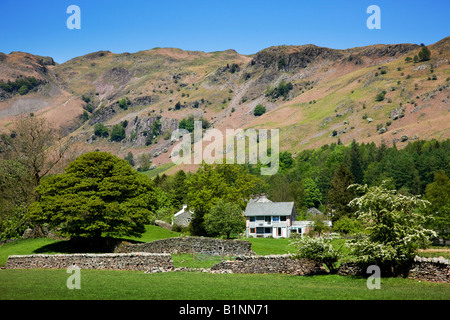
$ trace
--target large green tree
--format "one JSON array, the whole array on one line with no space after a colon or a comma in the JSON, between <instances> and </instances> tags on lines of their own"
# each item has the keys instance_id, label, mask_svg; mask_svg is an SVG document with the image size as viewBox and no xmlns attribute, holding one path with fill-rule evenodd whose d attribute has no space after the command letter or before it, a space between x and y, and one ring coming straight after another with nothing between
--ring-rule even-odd
<instances>
[{"instance_id":1,"label":"large green tree","mask_svg":"<svg viewBox=\"0 0 450 320\"><path fill-rule=\"evenodd\" d=\"M190 208L194 210L194 215L190 225L190 231L196 235L206 235L207 233L203 225L204 217L221 199L227 202L232 202L237 204L241 209L245 208L246 202L252 194L259 193L262 189L262 180L250 174L244 166L221 164L216 164L210 165L203 163L196 173L191 176L186 182L187 190L187 202Z\"/></svg>"},{"instance_id":2,"label":"large green tree","mask_svg":"<svg viewBox=\"0 0 450 320\"><path fill-rule=\"evenodd\" d=\"M205 215L205 219L204 223L206 231L211 235L218 236L225 235L229 240L231 233L239 233L245 230L245 219L242 213L242 210L238 204L234 203L226 202L223 200L219 200L217 204Z\"/></svg>"},{"instance_id":3,"label":"large green tree","mask_svg":"<svg viewBox=\"0 0 450 320\"><path fill-rule=\"evenodd\" d=\"M145 230L144 225L148 223L151 217L156 210L158 201L152 181L145 176L132 169L128 162L106 152L90 152L79 157L69 165L63 174L54 175L43 180L36 190L40 197L39 201L33 203L29 208L28 217L32 222L41 224L46 223L59 234L66 237L99 238L103 235L110 236L140 236Z\"/></svg>"},{"instance_id":4,"label":"large green tree","mask_svg":"<svg viewBox=\"0 0 450 320\"><path fill-rule=\"evenodd\" d=\"M303 187L305 191L305 196L304 205L308 208L315 207L319 207L322 203L322 195L316 183L313 179L309 178L307 178L302 181L303 183Z\"/></svg>"}]
</instances>

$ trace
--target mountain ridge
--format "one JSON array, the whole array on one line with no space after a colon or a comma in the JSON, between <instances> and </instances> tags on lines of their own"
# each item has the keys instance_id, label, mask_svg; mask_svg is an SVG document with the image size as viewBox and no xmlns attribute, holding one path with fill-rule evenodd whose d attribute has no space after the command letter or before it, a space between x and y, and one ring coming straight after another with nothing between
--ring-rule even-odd
<instances>
[{"instance_id":1,"label":"mountain ridge","mask_svg":"<svg viewBox=\"0 0 450 320\"><path fill-rule=\"evenodd\" d=\"M0 88L0 128L3 132L16 115L30 112L47 117L63 130L64 134L86 151L96 149L110 151L123 157L129 151L136 156L143 153L161 154L153 159L157 166L170 162L169 154L161 151L172 148L166 132L176 128L179 122L190 115L207 119L214 128L280 128L280 149L295 153L306 148L313 148L332 143L349 143L354 139L360 142L406 143L412 139L450 138L449 127L450 36L428 46L431 51L431 60L421 62L406 62L405 57L413 58L422 47L416 44L380 44L344 49L332 49L311 44L295 46L287 45L269 47L251 55L242 55L232 49L214 52L188 51L176 48L154 48L133 53L114 53L104 50L83 55L58 64L50 57L43 57L21 52L12 52L8 55L0 53L0 81L32 77L44 81L26 95L10 94ZM102 123L109 127L127 120L126 139L120 143L94 138L93 125ZM156 137L157 143L146 144L146 135L159 117L165 131ZM290 83L293 88L280 95L274 89L282 83ZM257 104L263 104L268 112L255 118L253 111ZM89 120L83 122L79 117L88 109ZM385 91L382 101L376 101L375 97ZM119 104L125 98L126 106Z\"/></svg>"}]
</instances>

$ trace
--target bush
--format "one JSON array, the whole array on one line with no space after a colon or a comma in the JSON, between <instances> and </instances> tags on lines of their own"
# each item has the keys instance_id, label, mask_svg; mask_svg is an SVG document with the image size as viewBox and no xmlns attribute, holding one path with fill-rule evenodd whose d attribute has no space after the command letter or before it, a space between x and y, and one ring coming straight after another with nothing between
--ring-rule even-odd
<instances>
[{"instance_id":1,"label":"bush","mask_svg":"<svg viewBox=\"0 0 450 320\"><path fill-rule=\"evenodd\" d=\"M107 137L109 134L108 129L101 123L99 123L94 125L94 134L99 137Z\"/></svg>"},{"instance_id":2,"label":"bush","mask_svg":"<svg viewBox=\"0 0 450 320\"><path fill-rule=\"evenodd\" d=\"M386 91L383 90L383 91L377 94L375 98L376 99L374 100L379 102L384 100L385 98Z\"/></svg>"},{"instance_id":3,"label":"bush","mask_svg":"<svg viewBox=\"0 0 450 320\"><path fill-rule=\"evenodd\" d=\"M254 115L256 116L260 116L266 112L266 108L263 105L259 104L255 107L254 111Z\"/></svg>"},{"instance_id":4,"label":"bush","mask_svg":"<svg viewBox=\"0 0 450 320\"><path fill-rule=\"evenodd\" d=\"M194 130L195 120L193 115L190 115L187 119L185 118L182 119L179 124L179 129L184 129L190 132L193 132ZM201 117L196 121L201 121L202 123L202 129L207 129L211 126L210 122L206 119L202 117Z\"/></svg>"},{"instance_id":5,"label":"bush","mask_svg":"<svg viewBox=\"0 0 450 320\"><path fill-rule=\"evenodd\" d=\"M89 113L88 115L87 111L84 110L82 114L81 113L80 118L83 122L87 122L85 121L89 120Z\"/></svg>"},{"instance_id":6,"label":"bush","mask_svg":"<svg viewBox=\"0 0 450 320\"><path fill-rule=\"evenodd\" d=\"M347 235L354 235L362 233L364 231L364 227L360 221L353 218L345 217L343 217L334 222L333 226L333 230L336 232L341 233Z\"/></svg>"},{"instance_id":7,"label":"bush","mask_svg":"<svg viewBox=\"0 0 450 320\"><path fill-rule=\"evenodd\" d=\"M277 87L273 88L268 87L266 90L265 95L273 98L277 98L281 96L284 96L282 97L287 98L288 93L293 89L293 86L291 82L286 83L283 79L278 85Z\"/></svg>"},{"instance_id":8,"label":"bush","mask_svg":"<svg viewBox=\"0 0 450 320\"><path fill-rule=\"evenodd\" d=\"M25 84L21 86L18 91L20 95L23 95L27 94L29 90L27 84L26 86Z\"/></svg>"},{"instance_id":9,"label":"bush","mask_svg":"<svg viewBox=\"0 0 450 320\"><path fill-rule=\"evenodd\" d=\"M337 250L334 249L331 244L331 240L323 237L315 238L304 236L297 240L293 240L290 244L294 246L298 249L297 258L303 258L312 260L321 263L325 264L331 273L335 273L337 270L337 263L342 256L342 252L341 249Z\"/></svg>"},{"instance_id":10,"label":"bush","mask_svg":"<svg viewBox=\"0 0 450 320\"><path fill-rule=\"evenodd\" d=\"M126 99L124 98L120 100L119 103L119 107L125 110L129 109L128 108L128 104Z\"/></svg>"},{"instance_id":11,"label":"bush","mask_svg":"<svg viewBox=\"0 0 450 320\"><path fill-rule=\"evenodd\" d=\"M112 129L110 140L113 141L119 142L125 139L126 135L124 127L120 124L116 124L118 125L114 125Z\"/></svg>"}]
</instances>

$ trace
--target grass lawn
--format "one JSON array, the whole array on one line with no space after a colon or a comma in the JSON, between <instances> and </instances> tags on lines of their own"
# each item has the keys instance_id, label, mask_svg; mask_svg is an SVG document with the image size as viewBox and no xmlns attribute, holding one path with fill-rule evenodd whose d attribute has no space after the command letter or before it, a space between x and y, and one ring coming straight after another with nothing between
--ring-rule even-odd
<instances>
[{"instance_id":1,"label":"grass lawn","mask_svg":"<svg viewBox=\"0 0 450 320\"><path fill-rule=\"evenodd\" d=\"M259 255L270 255L283 254L287 254L295 251L293 246L288 246L291 240L286 238L281 238L277 239L273 238L246 238L242 240L245 240L251 242L253 251Z\"/></svg>"},{"instance_id":2,"label":"grass lawn","mask_svg":"<svg viewBox=\"0 0 450 320\"><path fill-rule=\"evenodd\" d=\"M301 299L316 300L326 299L331 300L392 300L450 300L450 284L420 282L409 279L393 278L381 278L381 290L369 290L366 286L366 279L362 278L331 275L304 277L276 274L214 274L195 272L175 272L152 274L134 271L81 270L81 290L67 290L66 283L69 274L64 270L37 269L33 270L2 270L0 272L0 300L38 300L42 299L61 300L71 299L82 300L135 299L158 300L295 300ZM44 238L13 241L0 246L0 266L4 266L9 255L41 253L51 254L72 252L73 248L67 248L67 241ZM259 255L283 254L295 252L295 248L289 245L291 239L249 238L253 249ZM199 261L194 261L192 253L172 255L175 267L208 268L220 261L221 257ZM145 234L140 238L124 238L125 240L146 242L182 235L156 226L147 226ZM344 240L335 240L336 245ZM432 255L443 255L438 252Z\"/></svg>"},{"instance_id":3,"label":"grass lawn","mask_svg":"<svg viewBox=\"0 0 450 320\"><path fill-rule=\"evenodd\" d=\"M181 236L181 233L180 233L173 231L168 230L154 225L146 225L145 228L146 230L142 237L125 237L122 239L126 240L130 240L142 242L149 242L161 239L165 239L168 238Z\"/></svg>"},{"instance_id":4,"label":"grass lawn","mask_svg":"<svg viewBox=\"0 0 450 320\"><path fill-rule=\"evenodd\" d=\"M71 299L108 300L112 299L129 300L244 300L298 300L302 299L315 300L392 300L450 300L450 284L444 284L419 282L408 279L394 278L381 279L381 290L369 290L366 285L366 279L333 275L305 277L276 274L215 274L191 272L174 272L151 274L134 271L117 271L81 270L81 290L69 290L66 286L66 282L69 276L65 270L33 269L35 270L0 270L0 299L27 300L67 300Z\"/></svg>"}]
</instances>

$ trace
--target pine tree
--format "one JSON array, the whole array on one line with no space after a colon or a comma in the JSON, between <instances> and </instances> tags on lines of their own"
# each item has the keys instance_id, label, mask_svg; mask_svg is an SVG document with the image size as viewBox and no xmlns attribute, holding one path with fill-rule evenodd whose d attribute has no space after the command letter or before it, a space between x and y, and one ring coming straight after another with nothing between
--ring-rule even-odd
<instances>
[{"instance_id":1,"label":"pine tree","mask_svg":"<svg viewBox=\"0 0 450 320\"><path fill-rule=\"evenodd\" d=\"M444 171L442 170L435 172L434 181L426 186L425 196L431 203L427 211L434 217L433 218L430 223L431 227L442 237L446 239L450 238L450 180Z\"/></svg>"},{"instance_id":2,"label":"pine tree","mask_svg":"<svg viewBox=\"0 0 450 320\"><path fill-rule=\"evenodd\" d=\"M350 171L353 175L356 183L360 184L363 182L364 174L362 166L362 159L358 144L357 144L355 140L352 141L350 152Z\"/></svg>"},{"instance_id":3,"label":"pine tree","mask_svg":"<svg viewBox=\"0 0 450 320\"><path fill-rule=\"evenodd\" d=\"M430 60L431 54L430 50L425 46L422 46L421 49L418 54L418 59L419 57L420 61L426 61Z\"/></svg>"},{"instance_id":4,"label":"pine tree","mask_svg":"<svg viewBox=\"0 0 450 320\"><path fill-rule=\"evenodd\" d=\"M339 219L344 216L348 216L351 212L355 211L347 204L355 197L355 193L353 189L348 189L348 185L349 186L354 183L354 179L353 175L349 170L345 164L341 164L335 172L333 178L331 182L331 187L328 193L328 200L330 207L334 212L332 219L333 222Z\"/></svg>"}]
</instances>

